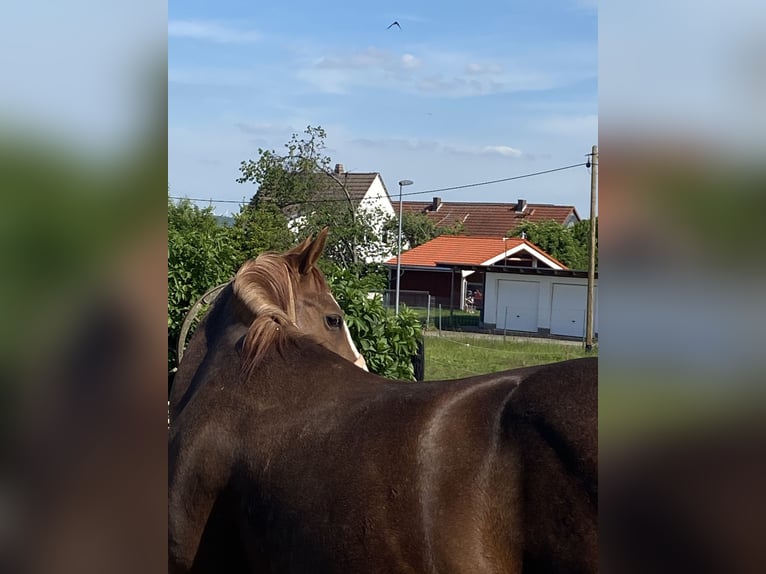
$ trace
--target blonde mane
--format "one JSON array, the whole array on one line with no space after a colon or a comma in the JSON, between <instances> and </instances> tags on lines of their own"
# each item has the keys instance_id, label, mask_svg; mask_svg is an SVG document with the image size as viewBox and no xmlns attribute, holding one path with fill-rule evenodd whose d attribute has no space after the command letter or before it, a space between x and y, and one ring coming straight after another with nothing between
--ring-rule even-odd
<instances>
[{"instance_id":1,"label":"blonde mane","mask_svg":"<svg viewBox=\"0 0 766 574\"><path fill-rule=\"evenodd\" d=\"M244 341L243 352L243 371L249 374L261 361L269 350L275 346L279 352L283 349L289 335L296 332L297 325L295 293L299 287L300 275L289 256L272 253L265 253L246 262L238 271L233 281L233 293L255 316ZM319 269L312 266L308 273L311 279L311 286L319 292L328 289Z\"/></svg>"}]
</instances>

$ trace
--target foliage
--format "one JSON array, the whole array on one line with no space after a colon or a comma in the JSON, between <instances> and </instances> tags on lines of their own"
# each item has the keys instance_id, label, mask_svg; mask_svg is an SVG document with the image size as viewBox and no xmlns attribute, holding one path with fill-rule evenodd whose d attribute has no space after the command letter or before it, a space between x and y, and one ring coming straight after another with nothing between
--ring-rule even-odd
<instances>
[{"instance_id":1,"label":"foliage","mask_svg":"<svg viewBox=\"0 0 766 574\"><path fill-rule=\"evenodd\" d=\"M423 244L435 238L440 234L438 229L431 219L427 215L420 213L402 213L402 239L403 247L408 244L410 249ZM389 220L386 224L386 231L389 235L393 235L398 241L398 218L394 217Z\"/></svg>"},{"instance_id":2,"label":"foliage","mask_svg":"<svg viewBox=\"0 0 766 574\"><path fill-rule=\"evenodd\" d=\"M459 235L464 232L464 226L461 222L457 221L451 226L439 227L425 213L403 213L402 218L402 239L403 249L408 245L410 250L411 249L428 242L441 235ZM384 228L388 237L392 239L391 243L398 242L398 218L394 217L387 221Z\"/></svg>"},{"instance_id":3,"label":"foliage","mask_svg":"<svg viewBox=\"0 0 766 574\"><path fill-rule=\"evenodd\" d=\"M585 247L583 248L587 258L589 252L588 247L590 242L591 224L590 219L585 219L576 223L571 229L577 243ZM595 247L595 266L598 270L598 219L596 216L595 221L596 240Z\"/></svg>"},{"instance_id":4,"label":"foliage","mask_svg":"<svg viewBox=\"0 0 766 574\"><path fill-rule=\"evenodd\" d=\"M288 152L282 156L272 150L258 149L259 160L249 159L241 162L240 167L241 176L235 181L239 183L254 183L258 185L258 192L251 200L250 204L255 207L259 202L267 200L276 204L279 209L301 205L312 198L321 181L323 174L329 172L330 159L324 155L326 133L323 128L308 126L304 132L305 138L301 139L298 134L292 134L290 141L284 146Z\"/></svg>"},{"instance_id":5,"label":"foliage","mask_svg":"<svg viewBox=\"0 0 766 574\"><path fill-rule=\"evenodd\" d=\"M374 211L367 209L357 209L349 202L327 201L308 203L310 212L299 224L299 238L315 235L325 227L330 227L330 232L325 249L325 256L335 264L353 269L357 269L365 265L367 261L390 254L394 250L394 245L390 245L385 234L382 232L385 215L380 211Z\"/></svg>"},{"instance_id":6,"label":"foliage","mask_svg":"<svg viewBox=\"0 0 766 574\"><path fill-rule=\"evenodd\" d=\"M334 295L346 315L346 321L352 336L364 357L370 372L389 378L401 380L414 380L413 357L417 352L417 345L421 334L419 320L412 311L402 307L398 317L385 307L379 297L368 298L369 287L378 284L378 279L373 275L361 279L349 270L336 267L327 275Z\"/></svg>"},{"instance_id":7,"label":"foliage","mask_svg":"<svg viewBox=\"0 0 766 574\"><path fill-rule=\"evenodd\" d=\"M188 310L208 289L231 279L241 262L239 251L231 238L230 228L219 225L211 208L199 208L187 200L182 200L177 203L168 200L168 320L169 370L176 366L175 350L182 323Z\"/></svg>"},{"instance_id":8,"label":"foliage","mask_svg":"<svg viewBox=\"0 0 766 574\"><path fill-rule=\"evenodd\" d=\"M274 203L264 202L256 206L248 205L244 206L234 218L234 222L230 232L232 240L238 252L240 263L265 251L285 251L294 245L295 238L288 228L287 218Z\"/></svg>"},{"instance_id":9,"label":"foliage","mask_svg":"<svg viewBox=\"0 0 766 574\"><path fill-rule=\"evenodd\" d=\"M189 309L208 289L231 279L242 261L265 250L284 251L294 244L293 235L287 230L283 213L273 204L249 206L236 216L232 227L221 226L210 208L199 208L186 199L176 203L168 201L168 352L169 370L176 366L176 348L182 324ZM358 265L353 269L340 267L324 259L320 263L346 316L352 336L367 360L371 372L395 379L414 379L412 357L416 354L420 323L411 311L405 310L397 317L385 309L380 299L369 299L366 294L382 290L386 285L386 273L380 265Z\"/></svg>"},{"instance_id":10,"label":"foliage","mask_svg":"<svg viewBox=\"0 0 766 574\"><path fill-rule=\"evenodd\" d=\"M441 227L438 228L440 235L459 235L463 234L465 230L465 226L463 222L456 220L451 226Z\"/></svg>"},{"instance_id":11,"label":"foliage","mask_svg":"<svg viewBox=\"0 0 766 574\"><path fill-rule=\"evenodd\" d=\"M383 242L383 225L385 218L382 213L356 205L343 181L330 171L331 159L324 154L326 133L323 128L308 126L303 135L293 134L289 142L285 144L286 152L281 155L275 151L259 148L257 161L252 159L241 162L240 169L241 177L236 180L241 183L253 183L259 186L247 209L260 209L270 204L290 219L289 228L301 239L314 234L326 226L331 230L325 250L326 256L335 263L350 267L356 267L375 257L391 253L393 247Z\"/></svg>"},{"instance_id":12,"label":"foliage","mask_svg":"<svg viewBox=\"0 0 766 574\"><path fill-rule=\"evenodd\" d=\"M579 270L584 270L588 268L588 252L590 221L580 221L574 227L566 227L552 220L537 223L525 221L513 230L512 236L520 236L523 232L529 241L537 246L572 269Z\"/></svg>"}]
</instances>

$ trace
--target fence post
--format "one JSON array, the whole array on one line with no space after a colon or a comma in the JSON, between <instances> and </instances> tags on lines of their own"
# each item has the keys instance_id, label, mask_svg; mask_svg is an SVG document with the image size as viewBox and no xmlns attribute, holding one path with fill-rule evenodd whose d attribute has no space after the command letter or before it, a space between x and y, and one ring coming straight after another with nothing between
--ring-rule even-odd
<instances>
[{"instance_id":1,"label":"fence post","mask_svg":"<svg viewBox=\"0 0 766 574\"><path fill-rule=\"evenodd\" d=\"M431 300L430 291L427 296L427 313L426 328L428 329L430 326L430 316Z\"/></svg>"},{"instance_id":2,"label":"fence post","mask_svg":"<svg viewBox=\"0 0 766 574\"><path fill-rule=\"evenodd\" d=\"M438 305L439 311L439 336L441 336L442 326L442 305L440 304Z\"/></svg>"},{"instance_id":3,"label":"fence post","mask_svg":"<svg viewBox=\"0 0 766 574\"><path fill-rule=\"evenodd\" d=\"M415 379L419 382L424 380L425 374L425 338L422 333L418 341L416 353L412 360Z\"/></svg>"},{"instance_id":4,"label":"fence post","mask_svg":"<svg viewBox=\"0 0 766 574\"><path fill-rule=\"evenodd\" d=\"M506 340L507 324L508 310L508 306L506 306L505 309L504 329L503 330L503 341L505 344Z\"/></svg>"}]
</instances>

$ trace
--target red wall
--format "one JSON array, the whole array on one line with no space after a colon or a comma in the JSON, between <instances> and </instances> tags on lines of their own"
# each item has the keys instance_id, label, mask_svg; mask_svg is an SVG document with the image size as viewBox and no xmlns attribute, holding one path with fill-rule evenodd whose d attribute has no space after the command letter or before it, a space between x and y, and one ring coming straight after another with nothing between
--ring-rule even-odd
<instances>
[{"instance_id":1,"label":"red wall","mask_svg":"<svg viewBox=\"0 0 766 574\"><path fill-rule=\"evenodd\" d=\"M449 307L450 301L450 283L453 278L453 274L448 272L411 270L402 269L402 275L400 281L400 290L429 291L431 296L436 298L434 304ZM461 274L458 270L454 275L454 281L453 304L456 308L460 308ZM396 272L393 268L391 276L391 289L396 289ZM476 274L469 276L469 282L484 281Z\"/></svg>"}]
</instances>

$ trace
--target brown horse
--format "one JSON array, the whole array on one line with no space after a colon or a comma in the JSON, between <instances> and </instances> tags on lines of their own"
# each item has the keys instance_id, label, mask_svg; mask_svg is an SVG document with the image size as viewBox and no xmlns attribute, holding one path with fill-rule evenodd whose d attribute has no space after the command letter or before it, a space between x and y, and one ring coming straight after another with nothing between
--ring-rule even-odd
<instances>
[{"instance_id":1,"label":"brown horse","mask_svg":"<svg viewBox=\"0 0 766 574\"><path fill-rule=\"evenodd\" d=\"M282 260L291 277L276 275L266 261L248 262L239 273L228 296L219 298L193 339L179 371L169 447L169 566L171 572L309 572L316 573L463 572L467 573L597 572L597 360L582 359L451 381L416 383L389 381L353 366L354 352L333 352L324 324L315 324L315 337L300 328L302 312L290 302L322 297L328 288L313 264L323 244L323 236L289 253Z\"/></svg>"},{"instance_id":2,"label":"brown horse","mask_svg":"<svg viewBox=\"0 0 766 574\"><path fill-rule=\"evenodd\" d=\"M300 245L282 255L266 254L245 263L238 272L235 278L217 297L217 303L201 321L184 354L184 358L174 378L170 399L170 417L174 418L192 397L198 384L208 377L209 370L216 367L219 351L230 348L246 335L256 317L263 318L253 330L254 337L263 329L262 337L272 333L273 340L279 343L284 337L273 337L281 329L288 326L312 337L327 348L350 360L366 370L365 361L355 346L343 318L343 312L331 294L322 274L315 266L324 246L327 235L326 229L313 241L309 238Z\"/></svg>"}]
</instances>

